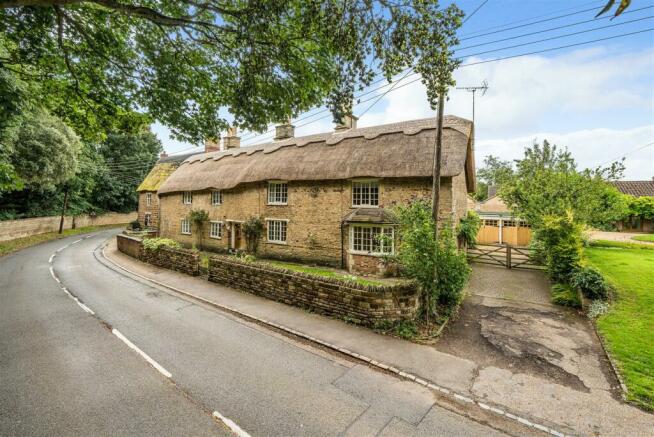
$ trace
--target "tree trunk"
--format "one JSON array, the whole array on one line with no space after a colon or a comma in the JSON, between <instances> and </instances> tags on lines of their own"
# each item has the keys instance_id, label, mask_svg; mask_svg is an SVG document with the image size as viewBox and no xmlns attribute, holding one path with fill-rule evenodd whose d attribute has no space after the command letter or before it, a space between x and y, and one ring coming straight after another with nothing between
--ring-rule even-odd
<instances>
[{"instance_id":1,"label":"tree trunk","mask_svg":"<svg viewBox=\"0 0 654 437\"><path fill-rule=\"evenodd\" d=\"M68 188L65 188L64 193L64 198L63 202L61 215L59 229L58 233L62 235L64 224L65 214L67 207L68 199L68 195L69 191Z\"/></svg>"},{"instance_id":2,"label":"tree trunk","mask_svg":"<svg viewBox=\"0 0 654 437\"><path fill-rule=\"evenodd\" d=\"M437 131L434 154L432 181L432 216L434 223L434 240L438 246L439 209L440 193L441 165L442 145L443 115L444 117L444 94L442 91L439 96L437 120ZM427 292L425 306L426 304L426 322L429 322L431 307L431 295ZM434 288L435 290L438 282L437 253L435 252L434 277Z\"/></svg>"}]
</instances>

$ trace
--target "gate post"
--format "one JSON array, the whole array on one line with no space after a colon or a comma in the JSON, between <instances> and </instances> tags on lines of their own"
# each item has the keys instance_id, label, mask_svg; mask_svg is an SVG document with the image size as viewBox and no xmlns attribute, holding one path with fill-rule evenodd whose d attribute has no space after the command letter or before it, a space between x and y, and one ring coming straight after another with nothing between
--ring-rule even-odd
<instances>
[{"instance_id":1,"label":"gate post","mask_svg":"<svg viewBox=\"0 0 654 437\"><path fill-rule=\"evenodd\" d=\"M511 254L511 245L507 244L506 247L506 265L508 269L511 269L512 267Z\"/></svg>"}]
</instances>

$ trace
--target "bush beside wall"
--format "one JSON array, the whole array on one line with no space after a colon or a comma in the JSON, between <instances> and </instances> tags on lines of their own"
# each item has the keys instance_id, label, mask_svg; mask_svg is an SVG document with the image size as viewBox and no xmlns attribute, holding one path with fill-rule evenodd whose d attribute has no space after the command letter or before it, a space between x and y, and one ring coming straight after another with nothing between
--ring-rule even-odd
<instances>
[{"instance_id":1,"label":"bush beside wall","mask_svg":"<svg viewBox=\"0 0 654 437\"><path fill-rule=\"evenodd\" d=\"M371 325L378 321L411 319L415 317L418 307L418 291L413 283L384 286L370 286L318 277L258 263L249 263L229 257L215 256L209 258L209 280L284 303L309 309L324 314L339 317L358 324Z\"/></svg>"},{"instance_id":2,"label":"bush beside wall","mask_svg":"<svg viewBox=\"0 0 654 437\"><path fill-rule=\"evenodd\" d=\"M175 249L164 246L159 247L157 250L147 250L143 248L142 241L137 238L124 235L117 235L117 246L120 251L144 262L149 263L164 268L195 276L200 275L200 258L199 253L185 249Z\"/></svg>"}]
</instances>

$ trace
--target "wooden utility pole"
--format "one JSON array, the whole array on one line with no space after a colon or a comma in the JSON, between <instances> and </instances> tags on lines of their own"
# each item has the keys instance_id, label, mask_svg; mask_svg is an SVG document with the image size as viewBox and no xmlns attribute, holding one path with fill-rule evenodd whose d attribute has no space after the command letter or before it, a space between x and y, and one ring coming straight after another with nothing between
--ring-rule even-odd
<instances>
[{"instance_id":1,"label":"wooden utility pole","mask_svg":"<svg viewBox=\"0 0 654 437\"><path fill-rule=\"evenodd\" d=\"M69 190L67 186L64 191L64 198L63 202L61 215L59 229L59 234L62 234L63 230L65 214L67 207Z\"/></svg>"},{"instance_id":2,"label":"wooden utility pole","mask_svg":"<svg viewBox=\"0 0 654 437\"><path fill-rule=\"evenodd\" d=\"M432 216L434 223L434 227L433 231L436 244L438 246L439 209L440 193L441 166L442 144L442 138L444 111L444 102L445 96L442 91L439 95L437 121L437 131L434 154L432 178ZM431 297L428 292L425 297L426 314L425 321L429 323L431 307ZM434 287L436 287L438 282L437 253L435 253L434 274Z\"/></svg>"}]
</instances>

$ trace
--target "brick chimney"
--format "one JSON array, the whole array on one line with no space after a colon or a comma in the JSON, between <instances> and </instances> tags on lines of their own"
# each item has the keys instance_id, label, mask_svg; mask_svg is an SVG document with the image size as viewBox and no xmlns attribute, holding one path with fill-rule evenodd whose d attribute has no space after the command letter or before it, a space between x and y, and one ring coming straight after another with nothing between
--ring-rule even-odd
<instances>
[{"instance_id":1,"label":"brick chimney","mask_svg":"<svg viewBox=\"0 0 654 437\"><path fill-rule=\"evenodd\" d=\"M227 150L236 148L240 148L240 137L237 136L237 127L229 127L227 135L223 139L223 150Z\"/></svg>"},{"instance_id":2,"label":"brick chimney","mask_svg":"<svg viewBox=\"0 0 654 437\"><path fill-rule=\"evenodd\" d=\"M337 124L334 131L339 132L351 129L356 129L358 117L355 116L351 114L347 115L344 115L340 123L337 123Z\"/></svg>"},{"instance_id":3,"label":"brick chimney","mask_svg":"<svg viewBox=\"0 0 654 437\"><path fill-rule=\"evenodd\" d=\"M168 157L168 154L164 151L160 153L160 159L162 159Z\"/></svg>"},{"instance_id":4,"label":"brick chimney","mask_svg":"<svg viewBox=\"0 0 654 437\"><path fill-rule=\"evenodd\" d=\"M205 153L215 152L220 151L220 139L219 137L217 138L211 138L205 139Z\"/></svg>"},{"instance_id":5,"label":"brick chimney","mask_svg":"<svg viewBox=\"0 0 654 437\"><path fill-rule=\"evenodd\" d=\"M275 131L276 131L274 139L275 141L282 140L294 137L294 130L295 126L292 125L290 118L285 122L275 127Z\"/></svg>"}]
</instances>

